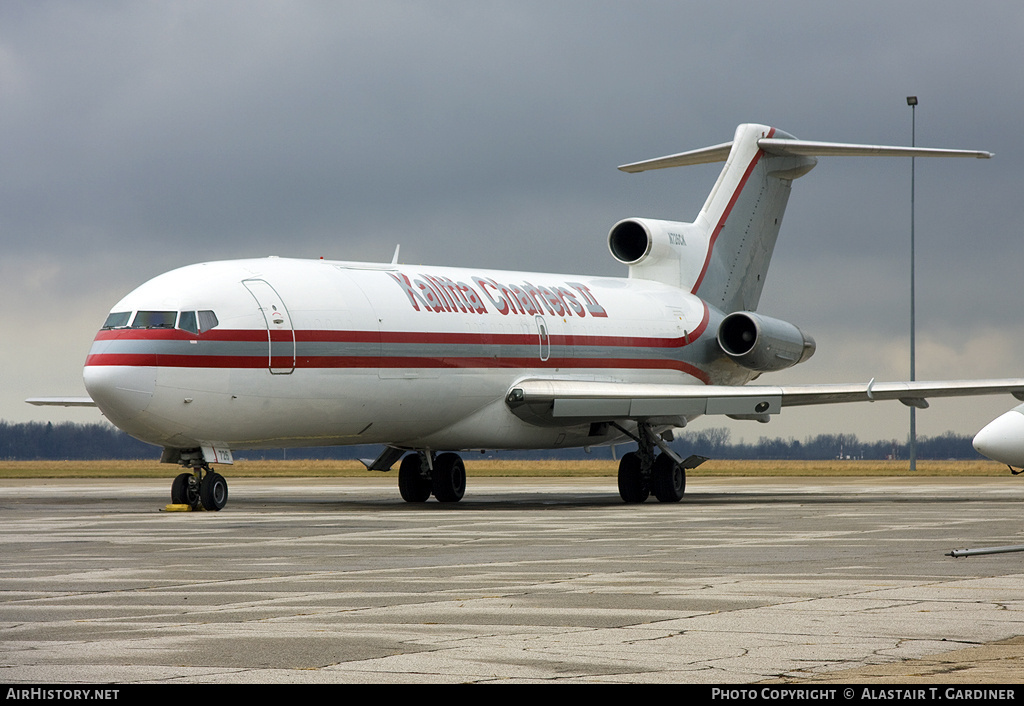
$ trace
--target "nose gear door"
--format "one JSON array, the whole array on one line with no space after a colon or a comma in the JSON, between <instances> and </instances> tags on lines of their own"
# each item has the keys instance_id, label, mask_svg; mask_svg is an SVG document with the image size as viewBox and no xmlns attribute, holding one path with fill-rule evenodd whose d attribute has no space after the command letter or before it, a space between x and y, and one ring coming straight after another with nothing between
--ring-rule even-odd
<instances>
[{"instance_id":1,"label":"nose gear door","mask_svg":"<svg viewBox=\"0 0 1024 706\"><path fill-rule=\"evenodd\" d=\"M265 320L268 333L268 366L271 374L290 374L295 368L295 335L290 315L280 296L268 282L258 279L249 279L242 282L255 299Z\"/></svg>"}]
</instances>

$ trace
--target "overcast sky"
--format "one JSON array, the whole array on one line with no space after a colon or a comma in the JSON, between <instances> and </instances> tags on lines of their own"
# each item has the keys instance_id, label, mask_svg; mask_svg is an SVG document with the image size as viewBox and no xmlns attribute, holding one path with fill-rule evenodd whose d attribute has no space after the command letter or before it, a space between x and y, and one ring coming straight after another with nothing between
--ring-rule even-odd
<instances>
[{"instance_id":1,"label":"overcast sky","mask_svg":"<svg viewBox=\"0 0 1024 706\"><path fill-rule=\"evenodd\" d=\"M94 334L115 301L145 280L177 266L209 260L272 255L386 261L400 242L403 262L625 276L606 250L607 230L627 215L692 221L718 174L719 164L627 176L616 165L728 141L740 122L768 123L803 139L909 145L912 115L905 96L917 94L917 145L994 151L995 160L916 160L918 380L1021 376L1021 214L1023 206L1024 6L1002 2L717 3L576 1L354 2L55 2L0 2L0 295L13 325L0 338L0 420L97 421L98 411L29 407L25 396L85 394L80 371ZM795 323L816 338L819 348L811 361L762 382L842 382L908 379L910 160L824 158L794 188L759 311ZM898 402L787 411L767 425L710 418L693 427L729 426L735 439L851 431L866 440L906 437L908 412ZM973 402L943 401L918 414L919 434L972 433L1016 402L1004 397Z\"/></svg>"}]
</instances>

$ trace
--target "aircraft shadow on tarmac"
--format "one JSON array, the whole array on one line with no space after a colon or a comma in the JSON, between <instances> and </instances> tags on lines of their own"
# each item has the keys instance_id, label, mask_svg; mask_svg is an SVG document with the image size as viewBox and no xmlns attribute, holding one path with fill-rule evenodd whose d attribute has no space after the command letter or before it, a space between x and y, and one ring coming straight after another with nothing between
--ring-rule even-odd
<instances>
[{"instance_id":1,"label":"aircraft shadow on tarmac","mask_svg":"<svg viewBox=\"0 0 1024 706\"><path fill-rule=\"evenodd\" d=\"M731 492L689 492L678 505L649 501L645 503L624 505L616 492L550 491L479 493L474 497L468 496L458 503L442 503L431 501L414 504L405 503L396 493L394 497L370 497L364 493L353 496L343 492L334 494L329 491L315 497L309 494L268 498L238 494L232 496L232 504L250 511L260 508L271 510L277 507L295 509L299 506L309 510L322 509L365 509L433 512L487 510L537 510L559 508L613 508L671 512L674 505L681 511L708 506L747 505L862 505L866 503L933 504L939 502L985 502L976 499L966 500L952 489L923 494L904 494L898 488L885 491L808 493L792 490L775 490Z\"/></svg>"}]
</instances>

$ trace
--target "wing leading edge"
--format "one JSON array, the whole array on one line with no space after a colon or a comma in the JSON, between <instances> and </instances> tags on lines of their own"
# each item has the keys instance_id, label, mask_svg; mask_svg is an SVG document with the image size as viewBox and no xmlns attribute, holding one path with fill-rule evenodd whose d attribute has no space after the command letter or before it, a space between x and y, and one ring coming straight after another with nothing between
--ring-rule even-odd
<instances>
[{"instance_id":1,"label":"wing leading edge","mask_svg":"<svg viewBox=\"0 0 1024 706\"><path fill-rule=\"evenodd\" d=\"M1007 379L928 382L897 382L857 384L828 384L769 386L664 385L543 379L530 379L518 382L507 392L506 403L516 416L530 423L545 426L557 424L629 420L676 425L698 415L725 415L733 418L766 421L783 407L873 401L898 400L908 406L926 408L928 398L1010 394L1024 401L1024 378Z\"/></svg>"},{"instance_id":2,"label":"wing leading edge","mask_svg":"<svg viewBox=\"0 0 1024 706\"><path fill-rule=\"evenodd\" d=\"M38 397L25 399L25 402L36 406L51 406L74 407L97 407L96 403L88 396L78 396L74 397Z\"/></svg>"}]
</instances>

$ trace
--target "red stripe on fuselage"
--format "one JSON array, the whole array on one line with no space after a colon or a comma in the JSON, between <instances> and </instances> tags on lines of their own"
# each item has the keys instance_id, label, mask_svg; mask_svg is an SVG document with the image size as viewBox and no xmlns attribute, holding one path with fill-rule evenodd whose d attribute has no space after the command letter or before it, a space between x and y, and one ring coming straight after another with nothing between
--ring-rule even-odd
<instances>
[{"instance_id":1,"label":"red stripe on fuselage","mask_svg":"<svg viewBox=\"0 0 1024 706\"><path fill-rule=\"evenodd\" d=\"M417 369L602 369L673 370L687 374L708 384L710 379L706 373L689 363L669 359L573 358L552 358L544 362L534 358L446 357L384 356L299 356L294 364L297 369ZM87 357L86 366L168 367L224 369L265 369L269 367L292 368L291 357L275 357L273 365L269 365L267 356L184 356L160 354L97 354Z\"/></svg>"},{"instance_id":2,"label":"red stripe on fuselage","mask_svg":"<svg viewBox=\"0 0 1024 706\"><path fill-rule=\"evenodd\" d=\"M427 356L378 355L328 356L304 355L300 352L295 359L296 367L304 369L378 368L473 369L545 369L566 368L674 370L685 373L705 382L709 381L707 374L690 363L668 358L629 358L553 357L545 361L523 357L435 355ZM496 346L503 345L535 346L539 343L537 332L527 334L301 330L295 330L295 343L332 343L468 345ZM275 356L271 366L265 353L250 355L218 355L135 352L131 353L95 353L88 356L86 366L170 367L228 369L260 369L270 367L292 368L291 356ZM678 349L694 343L706 331L711 314L705 303L702 320L695 330L682 337L651 338L638 336L549 335L551 346L573 346L618 349ZM267 343L267 329L214 329L198 335L175 329L117 329L99 331L96 341L132 340L137 341L197 341ZM272 338L290 341L290 330L279 331Z\"/></svg>"},{"instance_id":3,"label":"red stripe on fuselage","mask_svg":"<svg viewBox=\"0 0 1024 706\"><path fill-rule=\"evenodd\" d=\"M127 329L120 329L100 330L94 339L98 341L115 340L153 340L157 341L176 340L186 341L193 340L216 341L257 342L267 341L267 329L212 329L201 334L197 334L177 329Z\"/></svg>"}]
</instances>

